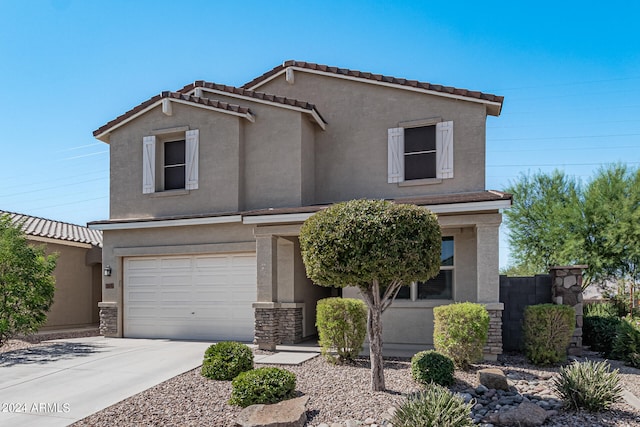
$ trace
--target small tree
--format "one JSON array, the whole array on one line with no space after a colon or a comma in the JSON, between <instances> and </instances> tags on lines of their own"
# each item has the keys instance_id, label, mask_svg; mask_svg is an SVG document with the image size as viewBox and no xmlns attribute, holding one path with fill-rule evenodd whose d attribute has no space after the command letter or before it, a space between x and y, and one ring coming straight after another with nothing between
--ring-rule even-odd
<instances>
[{"instance_id":1,"label":"small tree","mask_svg":"<svg viewBox=\"0 0 640 427\"><path fill-rule=\"evenodd\" d=\"M0 345L17 334L29 334L37 331L46 321L46 314L53 301L55 279L52 274L56 265L56 255L46 256L43 248L29 245L25 236L18 225L12 224L7 214L0 218Z\"/></svg>"},{"instance_id":2,"label":"small tree","mask_svg":"<svg viewBox=\"0 0 640 427\"><path fill-rule=\"evenodd\" d=\"M300 234L301 251L308 277L319 285L340 287L357 286L368 308L367 330L370 345L371 379L372 391L385 390L382 351L382 313L391 305L401 286L416 281L425 281L437 275L440 265L441 235L436 216L427 209L413 205L402 205L384 201L356 200L336 204L312 216L303 224Z\"/></svg>"}]
</instances>

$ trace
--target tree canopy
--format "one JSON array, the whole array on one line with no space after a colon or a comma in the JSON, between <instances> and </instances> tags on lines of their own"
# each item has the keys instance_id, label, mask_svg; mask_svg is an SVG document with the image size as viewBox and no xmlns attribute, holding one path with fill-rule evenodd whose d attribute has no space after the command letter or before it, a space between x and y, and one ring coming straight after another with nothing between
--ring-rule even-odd
<instances>
[{"instance_id":1,"label":"tree canopy","mask_svg":"<svg viewBox=\"0 0 640 427\"><path fill-rule=\"evenodd\" d=\"M530 175L523 175L505 190L514 194L513 208L505 211L505 222L508 227L509 238L514 264L508 268L507 272L527 271L533 273L547 273L549 266L567 264L585 264L589 266L585 274L587 286L592 280L620 279L637 283L640 279L640 172L621 164L615 164L599 169L593 177L583 184L557 170L548 175L540 172Z\"/></svg>"},{"instance_id":2,"label":"tree canopy","mask_svg":"<svg viewBox=\"0 0 640 427\"><path fill-rule=\"evenodd\" d=\"M30 245L19 226L12 224L7 214L0 217L0 345L15 335L33 333L46 322L46 314L53 301L55 282L53 274L56 264L56 255L46 255L43 248Z\"/></svg>"},{"instance_id":3,"label":"tree canopy","mask_svg":"<svg viewBox=\"0 0 640 427\"><path fill-rule=\"evenodd\" d=\"M414 281L425 281L438 274L440 266L441 238L440 228L435 215L427 209L413 205L395 204L387 201L356 200L336 204L310 217L303 225L299 236L302 254L308 277L319 285L340 287L357 286L368 308L367 330L370 346L372 391L385 390L382 353L382 325L381 314L393 301L402 285L409 285Z\"/></svg>"}]
</instances>

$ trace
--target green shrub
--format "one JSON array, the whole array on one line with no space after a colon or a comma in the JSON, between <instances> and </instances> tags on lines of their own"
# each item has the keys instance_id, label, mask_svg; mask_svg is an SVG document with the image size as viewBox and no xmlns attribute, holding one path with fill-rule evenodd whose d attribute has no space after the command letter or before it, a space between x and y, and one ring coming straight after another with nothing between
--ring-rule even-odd
<instances>
[{"instance_id":1,"label":"green shrub","mask_svg":"<svg viewBox=\"0 0 640 427\"><path fill-rule=\"evenodd\" d=\"M462 398L453 394L446 388L438 385L433 385L422 392L409 396L406 402L397 407L391 421L394 427L414 427L418 426L427 427L437 427L441 426L454 427L469 427L474 425L470 416L472 403L464 403Z\"/></svg>"},{"instance_id":2,"label":"green shrub","mask_svg":"<svg viewBox=\"0 0 640 427\"><path fill-rule=\"evenodd\" d=\"M575 327L575 312L573 308L564 305L540 304L525 307L524 315L523 336L526 357L533 363L537 365L544 365L556 363L566 359L566 351Z\"/></svg>"},{"instance_id":3,"label":"green shrub","mask_svg":"<svg viewBox=\"0 0 640 427\"><path fill-rule=\"evenodd\" d=\"M584 344L590 346L591 350L600 352L607 357L611 355L617 331L620 321L617 308L610 302L604 303L592 303L585 306L583 322L583 340Z\"/></svg>"},{"instance_id":4,"label":"green shrub","mask_svg":"<svg viewBox=\"0 0 640 427\"><path fill-rule=\"evenodd\" d=\"M583 363L575 362L570 365L560 368L559 375L553 379L553 387L568 408L576 410L582 408L592 411L600 411L608 409L610 405L620 399L622 392L618 370L610 371L610 365L603 361L599 362L587 361Z\"/></svg>"},{"instance_id":5,"label":"green shrub","mask_svg":"<svg viewBox=\"0 0 640 427\"><path fill-rule=\"evenodd\" d=\"M363 301L351 298L326 298L318 301L316 325L318 329L321 352L329 361L340 361L353 360L362 349L366 334L367 308ZM334 349L337 354L337 360L331 353Z\"/></svg>"},{"instance_id":6,"label":"green shrub","mask_svg":"<svg viewBox=\"0 0 640 427\"><path fill-rule=\"evenodd\" d=\"M250 348L243 344L236 342L220 342L209 347L205 352L201 373L205 377L216 380L230 380L234 378L242 372L253 369L253 354Z\"/></svg>"},{"instance_id":7,"label":"green shrub","mask_svg":"<svg viewBox=\"0 0 640 427\"><path fill-rule=\"evenodd\" d=\"M287 399L293 397L296 384L296 378L295 374L283 369L272 367L264 367L242 373L232 380L232 393L228 404L246 407L255 404L273 404Z\"/></svg>"},{"instance_id":8,"label":"green shrub","mask_svg":"<svg viewBox=\"0 0 640 427\"><path fill-rule=\"evenodd\" d=\"M433 383L445 386L453 384L454 380L454 363L450 358L437 352L432 350L416 353L411 360L411 368L412 378L418 382L426 385Z\"/></svg>"},{"instance_id":9,"label":"green shrub","mask_svg":"<svg viewBox=\"0 0 640 427\"><path fill-rule=\"evenodd\" d=\"M617 308L612 302L604 302L600 303L589 303L585 305L584 310L584 316L610 317L617 318L621 317Z\"/></svg>"},{"instance_id":10,"label":"green shrub","mask_svg":"<svg viewBox=\"0 0 640 427\"><path fill-rule=\"evenodd\" d=\"M482 359L482 350L487 341L489 322L489 316L485 307L480 304L466 302L453 304L434 308L434 344L436 351L451 358L457 366L466 370L470 364Z\"/></svg>"},{"instance_id":11,"label":"green shrub","mask_svg":"<svg viewBox=\"0 0 640 427\"><path fill-rule=\"evenodd\" d=\"M640 369L640 319L632 318L628 316L628 317L622 319L618 327L616 338L614 342L612 354L613 358L625 361L626 364Z\"/></svg>"}]
</instances>

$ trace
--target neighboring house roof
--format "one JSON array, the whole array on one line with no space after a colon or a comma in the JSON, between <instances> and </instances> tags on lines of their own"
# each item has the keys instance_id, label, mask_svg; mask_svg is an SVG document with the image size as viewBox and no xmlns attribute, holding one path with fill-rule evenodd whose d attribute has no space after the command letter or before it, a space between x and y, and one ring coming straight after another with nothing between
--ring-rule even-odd
<instances>
[{"instance_id":1,"label":"neighboring house roof","mask_svg":"<svg viewBox=\"0 0 640 427\"><path fill-rule=\"evenodd\" d=\"M0 216L7 214L13 224L20 224L23 231L26 235L57 240L88 244L95 246L102 247L102 232L98 230L94 230L83 226L52 220L11 212L0 210Z\"/></svg>"},{"instance_id":2,"label":"neighboring house roof","mask_svg":"<svg viewBox=\"0 0 640 427\"><path fill-rule=\"evenodd\" d=\"M325 75L352 80L356 80L376 84L429 93L436 95L466 99L470 101L486 103L488 114L499 116L505 97L470 90L440 85L377 74L301 61L289 60L276 67L242 86L242 88L252 90L285 73L289 69Z\"/></svg>"},{"instance_id":3,"label":"neighboring house roof","mask_svg":"<svg viewBox=\"0 0 640 427\"><path fill-rule=\"evenodd\" d=\"M238 105L220 101L192 96L178 92L170 92L166 91L155 96L133 108L102 126L93 132L94 137L108 143L108 134L112 131L154 108L162 104L164 114L171 115L171 111L169 103L174 102L217 111L243 117L252 122L254 121L254 116L249 108Z\"/></svg>"},{"instance_id":4,"label":"neighboring house roof","mask_svg":"<svg viewBox=\"0 0 640 427\"><path fill-rule=\"evenodd\" d=\"M297 207L272 208L238 212L185 215L162 217L95 221L87 224L94 229L160 227L168 226L223 223L232 222L243 222L248 223L269 222L269 220L258 221L254 218L269 216L274 216L273 222L279 221L275 218L283 218L282 222L301 222L312 214L331 206L331 204L322 204ZM496 210L509 207L512 200L511 194L491 190L486 191L423 196L419 197L392 199L394 203L406 204L407 203L430 207L440 213L452 213Z\"/></svg>"},{"instance_id":5,"label":"neighboring house roof","mask_svg":"<svg viewBox=\"0 0 640 427\"><path fill-rule=\"evenodd\" d=\"M208 92L227 96L238 97L257 102L271 104L275 104L281 106L290 107L296 110L306 112L311 114L320 127L324 129L327 123L323 118L314 105L308 102L276 95L239 88L232 86L224 85L198 80L178 90L179 93L194 94L198 88L202 89Z\"/></svg>"}]
</instances>

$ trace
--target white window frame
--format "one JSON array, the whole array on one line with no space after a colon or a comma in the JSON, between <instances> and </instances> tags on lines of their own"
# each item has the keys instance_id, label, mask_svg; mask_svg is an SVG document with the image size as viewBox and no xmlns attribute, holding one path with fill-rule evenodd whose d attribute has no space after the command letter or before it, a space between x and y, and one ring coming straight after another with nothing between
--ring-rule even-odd
<instances>
[{"instance_id":1,"label":"white window frame","mask_svg":"<svg viewBox=\"0 0 640 427\"><path fill-rule=\"evenodd\" d=\"M187 127L179 127L153 131L151 135L143 137L143 194L157 194L183 192L198 189L199 155L199 130L195 129L191 130ZM165 190L164 173L165 168L164 159L164 144L171 142L181 141L185 140L185 187L181 189ZM159 175L157 171L163 171Z\"/></svg>"},{"instance_id":2,"label":"white window frame","mask_svg":"<svg viewBox=\"0 0 640 427\"><path fill-rule=\"evenodd\" d=\"M444 179L450 179L454 177L454 167L453 154L454 148L453 121L443 121L439 118L435 118L406 122L401 122L397 128L388 128L388 183L395 183L401 186L408 185L417 185L440 182ZM425 153L428 151L411 153L405 153L404 146L404 130L408 128L424 127L435 126L436 138L436 177L423 179L405 180L404 158L408 155Z\"/></svg>"}]
</instances>

